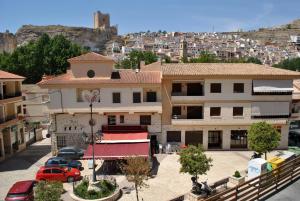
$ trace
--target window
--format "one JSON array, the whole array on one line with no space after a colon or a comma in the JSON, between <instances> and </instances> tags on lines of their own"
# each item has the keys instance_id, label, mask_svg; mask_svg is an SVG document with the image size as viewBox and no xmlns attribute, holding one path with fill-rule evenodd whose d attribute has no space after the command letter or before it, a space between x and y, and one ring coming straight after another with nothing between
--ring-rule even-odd
<instances>
[{"instance_id":1,"label":"window","mask_svg":"<svg viewBox=\"0 0 300 201\"><path fill-rule=\"evenodd\" d=\"M93 78L95 75L95 74L94 70L89 70L87 71L87 75L89 78Z\"/></svg>"},{"instance_id":2,"label":"window","mask_svg":"<svg viewBox=\"0 0 300 201\"><path fill-rule=\"evenodd\" d=\"M120 123L124 123L124 115L120 115Z\"/></svg>"},{"instance_id":3,"label":"window","mask_svg":"<svg viewBox=\"0 0 300 201\"><path fill-rule=\"evenodd\" d=\"M133 103L141 103L141 93L139 92L133 92Z\"/></svg>"},{"instance_id":4,"label":"window","mask_svg":"<svg viewBox=\"0 0 300 201\"><path fill-rule=\"evenodd\" d=\"M51 173L51 169L46 169L42 172L45 173L50 174Z\"/></svg>"},{"instance_id":5,"label":"window","mask_svg":"<svg viewBox=\"0 0 300 201\"><path fill-rule=\"evenodd\" d=\"M221 114L221 107L211 107L210 110L210 116L220 116Z\"/></svg>"},{"instance_id":6,"label":"window","mask_svg":"<svg viewBox=\"0 0 300 201\"><path fill-rule=\"evenodd\" d=\"M234 93L244 93L244 83L234 83L233 90Z\"/></svg>"},{"instance_id":7,"label":"window","mask_svg":"<svg viewBox=\"0 0 300 201\"><path fill-rule=\"evenodd\" d=\"M57 147L59 148L67 146L66 145L66 137L64 136L57 136Z\"/></svg>"},{"instance_id":8,"label":"window","mask_svg":"<svg viewBox=\"0 0 300 201\"><path fill-rule=\"evenodd\" d=\"M167 131L167 142L181 142L181 131Z\"/></svg>"},{"instance_id":9,"label":"window","mask_svg":"<svg viewBox=\"0 0 300 201\"><path fill-rule=\"evenodd\" d=\"M147 102L156 102L157 98L156 96L156 92L147 92Z\"/></svg>"},{"instance_id":10,"label":"window","mask_svg":"<svg viewBox=\"0 0 300 201\"><path fill-rule=\"evenodd\" d=\"M243 107L233 107L233 116L243 116Z\"/></svg>"},{"instance_id":11,"label":"window","mask_svg":"<svg viewBox=\"0 0 300 201\"><path fill-rule=\"evenodd\" d=\"M17 114L21 114L22 112L22 108L20 104L18 107L17 105Z\"/></svg>"},{"instance_id":12,"label":"window","mask_svg":"<svg viewBox=\"0 0 300 201\"><path fill-rule=\"evenodd\" d=\"M42 95L42 102L48 102L49 100L49 95Z\"/></svg>"},{"instance_id":13,"label":"window","mask_svg":"<svg viewBox=\"0 0 300 201\"><path fill-rule=\"evenodd\" d=\"M140 118L140 125L151 125L151 115L141 115Z\"/></svg>"},{"instance_id":14,"label":"window","mask_svg":"<svg viewBox=\"0 0 300 201\"><path fill-rule=\"evenodd\" d=\"M182 88L181 83L173 83L172 86L172 94L174 95L182 93L181 92L181 86Z\"/></svg>"},{"instance_id":15,"label":"window","mask_svg":"<svg viewBox=\"0 0 300 201\"><path fill-rule=\"evenodd\" d=\"M63 171L59 169L52 169L52 173L56 174L60 174L64 172Z\"/></svg>"},{"instance_id":16,"label":"window","mask_svg":"<svg viewBox=\"0 0 300 201\"><path fill-rule=\"evenodd\" d=\"M108 118L108 125L116 125L116 116L114 115L109 115Z\"/></svg>"},{"instance_id":17,"label":"window","mask_svg":"<svg viewBox=\"0 0 300 201\"><path fill-rule=\"evenodd\" d=\"M221 93L221 83L211 83L210 88L210 92L213 93Z\"/></svg>"},{"instance_id":18,"label":"window","mask_svg":"<svg viewBox=\"0 0 300 201\"><path fill-rule=\"evenodd\" d=\"M113 92L113 103L121 103L121 97L119 92L115 92L114 94Z\"/></svg>"}]
</instances>

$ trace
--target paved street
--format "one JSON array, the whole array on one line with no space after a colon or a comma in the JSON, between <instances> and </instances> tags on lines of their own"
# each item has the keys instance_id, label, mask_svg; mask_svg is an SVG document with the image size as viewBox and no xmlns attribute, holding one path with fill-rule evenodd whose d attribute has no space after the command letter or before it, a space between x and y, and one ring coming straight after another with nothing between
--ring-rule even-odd
<instances>
[{"instance_id":1,"label":"paved street","mask_svg":"<svg viewBox=\"0 0 300 201\"><path fill-rule=\"evenodd\" d=\"M298 201L300 200L299 198L300 184L300 180L299 178L296 182L290 185L284 189L277 193L273 196L266 200L267 201Z\"/></svg>"},{"instance_id":2,"label":"paved street","mask_svg":"<svg viewBox=\"0 0 300 201\"><path fill-rule=\"evenodd\" d=\"M42 166L47 159L51 156L50 149L51 151L50 143L50 139L45 138L41 141L34 144L27 148L27 150L23 151L12 157L0 163L0 201L4 200L6 194L9 189L16 181L32 179L35 179L35 175L40 166ZM45 130L42 134L45 135Z\"/></svg>"}]
</instances>

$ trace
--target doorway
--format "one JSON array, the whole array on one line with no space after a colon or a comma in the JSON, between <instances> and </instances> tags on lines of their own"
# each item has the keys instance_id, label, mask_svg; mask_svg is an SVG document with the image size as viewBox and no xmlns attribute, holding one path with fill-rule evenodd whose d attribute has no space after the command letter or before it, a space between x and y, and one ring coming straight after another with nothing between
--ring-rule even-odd
<instances>
[{"instance_id":1,"label":"doorway","mask_svg":"<svg viewBox=\"0 0 300 201\"><path fill-rule=\"evenodd\" d=\"M203 119L203 110L202 106L187 106L187 119Z\"/></svg>"},{"instance_id":2,"label":"doorway","mask_svg":"<svg viewBox=\"0 0 300 201\"><path fill-rule=\"evenodd\" d=\"M159 148L157 139L157 135L151 135L150 138L151 153L151 155L158 153L159 149L158 151Z\"/></svg>"},{"instance_id":3,"label":"doorway","mask_svg":"<svg viewBox=\"0 0 300 201\"><path fill-rule=\"evenodd\" d=\"M222 131L208 131L208 149L222 149Z\"/></svg>"},{"instance_id":4,"label":"doorway","mask_svg":"<svg viewBox=\"0 0 300 201\"><path fill-rule=\"evenodd\" d=\"M185 134L185 144L186 146L191 145L199 146L197 145L199 144L203 145L203 131L186 131Z\"/></svg>"}]
</instances>

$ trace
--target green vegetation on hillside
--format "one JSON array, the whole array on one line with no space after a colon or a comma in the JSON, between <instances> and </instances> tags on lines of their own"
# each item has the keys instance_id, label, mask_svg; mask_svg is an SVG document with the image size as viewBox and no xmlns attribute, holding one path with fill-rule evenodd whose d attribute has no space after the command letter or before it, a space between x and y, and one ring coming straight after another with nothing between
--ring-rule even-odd
<instances>
[{"instance_id":1,"label":"green vegetation on hillside","mask_svg":"<svg viewBox=\"0 0 300 201\"><path fill-rule=\"evenodd\" d=\"M300 58L294 58L292 59L286 59L277 64L273 65L273 67L275 67L285 69L296 71L299 71L300 69Z\"/></svg>"},{"instance_id":2,"label":"green vegetation on hillside","mask_svg":"<svg viewBox=\"0 0 300 201\"><path fill-rule=\"evenodd\" d=\"M25 83L35 83L39 82L44 74L51 75L55 75L60 74L66 72L68 65L67 59L72 57L77 56L85 52L86 50L76 44L71 43L71 41L67 40L64 36L60 35L50 38L47 34L43 34L37 41L32 41L25 45L16 48L12 54L4 53L0 54L0 69L6 71L20 75L26 77Z\"/></svg>"}]
</instances>

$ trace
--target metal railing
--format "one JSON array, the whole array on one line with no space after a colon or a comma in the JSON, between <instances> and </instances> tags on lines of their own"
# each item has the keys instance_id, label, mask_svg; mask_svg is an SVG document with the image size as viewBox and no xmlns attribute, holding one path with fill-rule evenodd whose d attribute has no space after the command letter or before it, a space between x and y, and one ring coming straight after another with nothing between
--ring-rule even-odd
<instances>
[{"instance_id":1,"label":"metal railing","mask_svg":"<svg viewBox=\"0 0 300 201\"><path fill-rule=\"evenodd\" d=\"M190 120L195 119L203 119L203 116L195 117L189 117L186 115L172 115L171 118L174 119L192 119Z\"/></svg>"}]
</instances>

